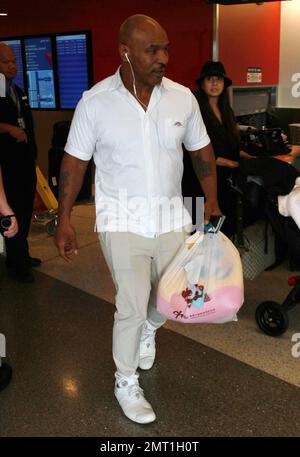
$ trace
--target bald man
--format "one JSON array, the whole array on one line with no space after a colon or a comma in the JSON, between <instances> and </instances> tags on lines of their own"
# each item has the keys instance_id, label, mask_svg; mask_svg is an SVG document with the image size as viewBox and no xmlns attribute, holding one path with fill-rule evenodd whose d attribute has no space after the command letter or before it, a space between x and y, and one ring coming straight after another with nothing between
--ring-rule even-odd
<instances>
[{"instance_id":1,"label":"bald man","mask_svg":"<svg viewBox=\"0 0 300 457\"><path fill-rule=\"evenodd\" d=\"M198 161L198 175L206 195L205 217L209 219L211 214L220 214L216 196L216 182L214 157L196 100L190 90L164 77L169 58L169 42L166 32L156 20L143 15L133 15L122 24L119 34L119 50L121 64L116 73L97 84L90 90L84 93L76 109L67 143L61 169L59 208L59 223L56 235L56 242L61 256L68 261L77 250L76 234L70 222L71 210L82 183L83 175L92 156L96 165L95 187L96 223L102 249L116 287L116 308L113 332L113 356L116 367L115 380L115 395L124 413L129 419L142 424L154 421L157 417L139 385L137 369L149 370L155 361L155 335L158 328L164 324L166 319L156 310L156 289L159 278L184 241L185 229L192 220L182 204L181 183L183 168L182 142Z\"/></svg>"},{"instance_id":2,"label":"bald man","mask_svg":"<svg viewBox=\"0 0 300 457\"><path fill-rule=\"evenodd\" d=\"M33 128L33 121L27 97L21 89L12 82L17 74L17 67L15 55L12 49L4 43L0 43L0 73L4 74L6 81L6 97L0 97L0 164L2 171L4 188L9 205L13 208L19 222L19 233L12 238L5 238L6 252L6 266L10 275L16 280L25 283L31 283L35 280L30 267L40 265L40 260L30 257L27 239L32 215L36 183L35 161L36 155L36 146Z\"/></svg>"}]
</instances>

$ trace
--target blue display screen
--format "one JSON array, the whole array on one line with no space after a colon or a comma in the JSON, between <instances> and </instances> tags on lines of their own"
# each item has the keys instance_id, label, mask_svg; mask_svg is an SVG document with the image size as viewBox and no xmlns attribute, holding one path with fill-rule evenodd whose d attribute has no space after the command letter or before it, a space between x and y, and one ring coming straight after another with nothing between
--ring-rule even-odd
<instances>
[{"instance_id":1,"label":"blue display screen","mask_svg":"<svg viewBox=\"0 0 300 457\"><path fill-rule=\"evenodd\" d=\"M23 68L22 55L21 40L17 39L13 40L4 40L1 42L5 43L10 46L13 50L15 54L18 71L16 78L14 79L14 83L18 86L24 91L24 77Z\"/></svg>"},{"instance_id":2,"label":"blue display screen","mask_svg":"<svg viewBox=\"0 0 300 457\"><path fill-rule=\"evenodd\" d=\"M54 81L54 76L52 58L52 54L51 37L25 38L26 69L27 71L28 95L31 108L56 108Z\"/></svg>"},{"instance_id":3,"label":"blue display screen","mask_svg":"<svg viewBox=\"0 0 300 457\"><path fill-rule=\"evenodd\" d=\"M83 92L88 89L88 71L86 34L81 34L75 35L70 35L56 36L57 59L60 105L61 108L74 108L81 97Z\"/></svg>"},{"instance_id":4,"label":"blue display screen","mask_svg":"<svg viewBox=\"0 0 300 457\"><path fill-rule=\"evenodd\" d=\"M34 109L74 109L85 90L88 90L92 82L91 78L92 70L91 37L89 31L76 31L67 33L47 34L42 36L4 37L0 41L5 43L12 47L16 56L18 72L14 81L28 96L30 107Z\"/></svg>"}]
</instances>

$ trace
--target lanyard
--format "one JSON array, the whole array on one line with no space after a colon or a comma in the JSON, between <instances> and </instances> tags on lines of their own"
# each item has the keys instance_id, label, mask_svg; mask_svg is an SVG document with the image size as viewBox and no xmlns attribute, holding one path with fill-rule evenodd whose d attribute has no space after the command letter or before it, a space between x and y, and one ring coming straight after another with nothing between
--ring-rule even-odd
<instances>
[{"instance_id":1,"label":"lanyard","mask_svg":"<svg viewBox=\"0 0 300 457\"><path fill-rule=\"evenodd\" d=\"M19 98L12 84L11 83L9 90L9 95L12 100L16 106L18 111L18 117L22 116L21 115L21 107L20 103Z\"/></svg>"}]
</instances>

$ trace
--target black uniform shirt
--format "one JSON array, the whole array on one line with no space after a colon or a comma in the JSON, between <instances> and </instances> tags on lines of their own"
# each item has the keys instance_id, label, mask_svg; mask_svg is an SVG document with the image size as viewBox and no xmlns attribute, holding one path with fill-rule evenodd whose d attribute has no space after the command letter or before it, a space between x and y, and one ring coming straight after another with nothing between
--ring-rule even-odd
<instances>
[{"instance_id":1,"label":"black uniform shirt","mask_svg":"<svg viewBox=\"0 0 300 457\"><path fill-rule=\"evenodd\" d=\"M7 166L21 167L25 163L29 161L31 162L35 160L37 151L36 146L33 127L33 120L31 111L28 102L27 97L23 91L18 86L14 86L17 95L19 100L19 109L10 96L0 97L0 123L4 123L13 125L19 127L18 117L23 118L26 127L25 130L28 139L28 143L22 142L17 142L16 139L7 133L0 133L0 165Z\"/></svg>"}]
</instances>

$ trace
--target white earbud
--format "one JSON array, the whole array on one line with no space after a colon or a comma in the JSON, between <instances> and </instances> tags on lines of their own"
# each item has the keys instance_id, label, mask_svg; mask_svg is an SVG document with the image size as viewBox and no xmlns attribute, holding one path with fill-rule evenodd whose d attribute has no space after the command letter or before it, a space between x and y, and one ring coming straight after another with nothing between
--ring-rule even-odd
<instances>
[{"instance_id":1,"label":"white earbud","mask_svg":"<svg viewBox=\"0 0 300 457\"><path fill-rule=\"evenodd\" d=\"M132 75L132 82L134 94L136 98L143 107L147 110L147 105L144 104L139 98L137 94L135 79L135 76L133 68L127 52L125 52L124 55L125 58L129 64L131 73Z\"/></svg>"}]
</instances>

